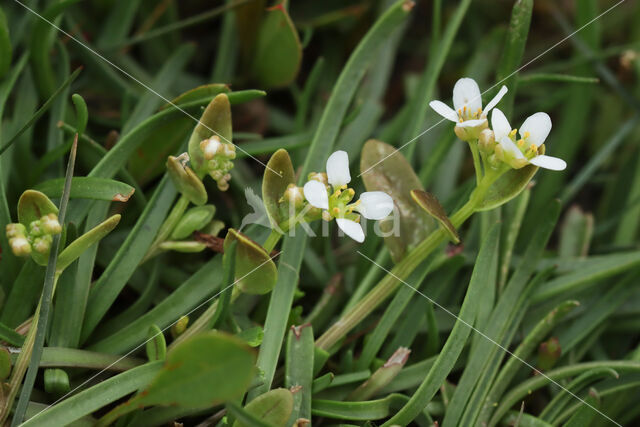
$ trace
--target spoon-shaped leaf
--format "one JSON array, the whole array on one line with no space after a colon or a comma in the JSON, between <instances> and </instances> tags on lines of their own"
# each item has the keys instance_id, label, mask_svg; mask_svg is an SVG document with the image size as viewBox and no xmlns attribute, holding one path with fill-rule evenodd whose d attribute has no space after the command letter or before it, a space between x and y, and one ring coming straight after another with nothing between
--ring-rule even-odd
<instances>
[{"instance_id":1,"label":"spoon-shaped leaf","mask_svg":"<svg viewBox=\"0 0 640 427\"><path fill-rule=\"evenodd\" d=\"M411 191L417 189L423 191L423 187L410 164L403 155L392 146L376 140L370 140L365 143L362 151L360 169L365 186L368 191L382 191L390 195L398 209L399 219L394 212L392 219L381 221L380 226L383 231L387 231L392 227L399 226L399 230L386 237L385 241L395 261L401 259L407 251L427 237L436 227L435 221L414 202L411 196Z\"/></svg>"},{"instance_id":2,"label":"spoon-shaped leaf","mask_svg":"<svg viewBox=\"0 0 640 427\"><path fill-rule=\"evenodd\" d=\"M229 99L227 95L223 93L218 95L209 103L192 133L188 145L188 151L193 169L200 176L204 176L206 173L205 163L206 161L200 148L200 142L215 135L219 137L222 142L232 142L232 131L231 112Z\"/></svg>"},{"instance_id":3,"label":"spoon-shaped leaf","mask_svg":"<svg viewBox=\"0 0 640 427\"><path fill-rule=\"evenodd\" d=\"M204 206L198 206L190 209L184 214L175 227L171 234L171 238L177 240L183 239L191 235L194 231L199 230L206 226L212 220L216 210L215 206L211 205L206 205Z\"/></svg>"},{"instance_id":4,"label":"spoon-shaped leaf","mask_svg":"<svg viewBox=\"0 0 640 427\"><path fill-rule=\"evenodd\" d=\"M282 388L278 388L263 394L257 397L245 406L244 410L251 415L260 420L268 425L281 426L286 425L293 410L293 395L288 389ZM238 419L233 425L233 427L249 427L249 425Z\"/></svg>"},{"instance_id":5,"label":"spoon-shaped leaf","mask_svg":"<svg viewBox=\"0 0 640 427\"><path fill-rule=\"evenodd\" d=\"M249 386L254 375L255 354L243 341L233 336L214 331L210 331L196 335L182 342L167 353L165 364L148 386L140 393L112 410L99 421L98 425L109 425L119 417L138 408L155 405L166 406L179 406L186 409L205 409L241 397Z\"/></svg>"},{"instance_id":6,"label":"spoon-shaped leaf","mask_svg":"<svg viewBox=\"0 0 640 427\"><path fill-rule=\"evenodd\" d=\"M91 177L72 177L70 198L81 198L110 201L124 202L128 201L135 191L133 187L125 183L110 179ZM59 178L46 181L36 186L35 189L42 192L48 197L59 198L62 194L64 183L64 178Z\"/></svg>"},{"instance_id":7,"label":"spoon-shaped leaf","mask_svg":"<svg viewBox=\"0 0 640 427\"><path fill-rule=\"evenodd\" d=\"M440 223L449 234L451 241L457 244L460 242L459 236L454 226L450 221L444 209L436 197L430 193L420 190L412 190L411 195L415 202Z\"/></svg>"},{"instance_id":8,"label":"spoon-shaped leaf","mask_svg":"<svg viewBox=\"0 0 640 427\"><path fill-rule=\"evenodd\" d=\"M41 219L42 217L51 213L58 215L58 209L52 201L42 192L34 190L26 190L21 196L18 203L18 221L28 229L31 222Z\"/></svg>"},{"instance_id":9,"label":"spoon-shaped leaf","mask_svg":"<svg viewBox=\"0 0 640 427\"><path fill-rule=\"evenodd\" d=\"M226 250L233 241L237 241L235 269L235 276L236 284L244 293L253 294L264 294L270 292L275 285L277 278L277 269L269 254L258 244L250 239L245 235L234 229L230 229L224 241L224 249Z\"/></svg>"},{"instance_id":10,"label":"spoon-shaped leaf","mask_svg":"<svg viewBox=\"0 0 640 427\"><path fill-rule=\"evenodd\" d=\"M285 1L268 10L259 31L252 70L254 76L263 87L279 87L288 85L296 76L299 70L302 57L302 49L298 34L285 8Z\"/></svg>"},{"instance_id":11,"label":"spoon-shaped leaf","mask_svg":"<svg viewBox=\"0 0 640 427\"><path fill-rule=\"evenodd\" d=\"M279 207L279 200L283 195L286 189L289 184L295 183L295 175L291 159L287 151L283 149L280 149L273 154L268 163L264 173L262 188L262 196L264 205L271 224L274 228L287 219L280 213ZM281 175L277 175L274 171L278 172Z\"/></svg>"}]
</instances>

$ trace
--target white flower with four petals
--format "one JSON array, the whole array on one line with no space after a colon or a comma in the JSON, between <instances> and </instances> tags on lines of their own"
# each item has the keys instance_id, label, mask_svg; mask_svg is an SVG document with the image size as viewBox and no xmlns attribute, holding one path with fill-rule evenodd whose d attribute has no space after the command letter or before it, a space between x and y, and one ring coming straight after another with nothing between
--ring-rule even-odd
<instances>
[{"instance_id":1,"label":"white flower with four petals","mask_svg":"<svg viewBox=\"0 0 640 427\"><path fill-rule=\"evenodd\" d=\"M318 180L311 179L303 186L304 195L310 205L323 210L324 217L335 218L338 226L348 236L360 243L364 241L364 230L359 222L359 216L352 211L356 211L366 218L373 220L382 220L392 212L394 204L393 199L386 193L379 191L364 192L356 203L350 203L354 195L354 191L346 186L351 180L349 168L348 154L344 151L335 151L327 160L326 167L328 183L332 186L333 191L330 195L328 186Z\"/></svg>"},{"instance_id":2,"label":"white flower with four petals","mask_svg":"<svg viewBox=\"0 0 640 427\"><path fill-rule=\"evenodd\" d=\"M483 111L481 93L478 84L472 78L461 78L456 83L453 90L453 109L443 102L438 100L431 101L429 104L431 108L446 119L456 123L456 127L478 127L486 124L488 111L492 110L507 92L507 87L503 85L495 96L487 105Z\"/></svg>"},{"instance_id":3,"label":"white flower with four petals","mask_svg":"<svg viewBox=\"0 0 640 427\"><path fill-rule=\"evenodd\" d=\"M543 112L538 112L528 117L519 129L520 139L516 141L515 137L517 130L512 128L504 114L497 108L492 112L491 122L496 142L498 143L503 153L504 160L516 168L521 167L529 163L544 168L557 171L564 170L567 166L565 161L559 158L538 154L538 149L545 141L550 132L552 125L549 115Z\"/></svg>"}]
</instances>

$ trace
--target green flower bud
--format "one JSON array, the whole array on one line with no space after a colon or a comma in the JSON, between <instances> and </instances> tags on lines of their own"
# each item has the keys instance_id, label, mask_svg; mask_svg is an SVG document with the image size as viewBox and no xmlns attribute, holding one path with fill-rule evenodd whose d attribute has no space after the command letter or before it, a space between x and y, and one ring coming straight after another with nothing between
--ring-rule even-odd
<instances>
[{"instance_id":1,"label":"green flower bud","mask_svg":"<svg viewBox=\"0 0 640 427\"><path fill-rule=\"evenodd\" d=\"M289 184L285 191L281 200L289 205L293 205L297 208L301 208L304 204L305 198L304 199L303 188L299 187L294 184Z\"/></svg>"},{"instance_id":2,"label":"green flower bud","mask_svg":"<svg viewBox=\"0 0 640 427\"><path fill-rule=\"evenodd\" d=\"M6 235L8 239L14 238L17 237L25 237L26 233L26 229L23 224L17 223L11 223L6 226Z\"/></svg>"},{"instance_id":3,"label":"green flower bud","mask_svg":"<svg viewBox=\"0 0 640 427\"><path fill-rule=\"evenodd\" d=\"M12 250L13 254L19 257L24 257L30 255L32 250L31 246L28 240L22 236L17 237L9 238L9 244Z\"/></svg>"},{"instance_id":4,"label":"green flower bud","mask_svg":"<svg viewBox=\"0 0 640 427\"><path fill-rule=\"evenodd\" d=\"M47 254L50 250L52 243L52 235L44 235L33 240L33 249L37 252L41 254Z\"/></svg>"},{"instance_id":5,"label":"green flower bud","mask_svg":"<svg viewBox=\"0 0 640 427\"><path fill-rule=\"evenodd\" d=\"M48 214L40 219L42 229L45 233L50 235L57 234L61 233L62 229L61 224L60 224L56 215L52 213Z\"/></svg>"},{"instance_id":6,"label":"green flower bud","mask_svg":"<svg viewBox=\"0 0 640 427\"><path fill-rule=\"evenodd\" d=\"M174 338L174 339L181 335L183 333L184 333L188 325L189 321L189 317L185 315L183 315L178 321L172 325L171 329L171 333Z\"/></svg>"},{"instance_id":7,"label":"green flower bud","mask_svg":"<svg viewBox=\"0 0 640 427\"><path fill-rule=\"evenodd\" d=\"M327 175L326 173L310 172L308 176L308 180L313 180L318 181L326 185L328 185L328 180Z\"/></svg>"},{"instance_id":8,"label":"green flower bud","mask_svg":"<svg viewBox=\"0 0 640 427\"><path fill-rule=\"evenodd\" d=\"M479 136L478 142L478 146L481 151L485 153L491 153L494 151L495 143L495 137L494 132L490 129L484 129Z\"/></svg>"},{"instance_id":9,"label":"green flower bud","mask_svg":"<svg viewBox=\"0 0 640 427\"><path fill-rule=\"evenodd\" d=\"M29 236L33 238L41 236L45 234L44 230L42 229L42 225L41 220L34 220L36 221L32 221L29 225Z\"/></svg>"}]
</instances>

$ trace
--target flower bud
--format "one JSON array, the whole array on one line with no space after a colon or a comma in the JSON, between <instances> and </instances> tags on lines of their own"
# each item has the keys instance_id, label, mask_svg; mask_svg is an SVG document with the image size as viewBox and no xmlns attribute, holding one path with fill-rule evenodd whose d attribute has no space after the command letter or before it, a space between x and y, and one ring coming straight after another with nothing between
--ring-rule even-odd
<instances>
[{"instance_id":1,"label":"flower bud","mask_svg":"<svg viewBox=\"0 0 640 427\"><path fill-rule=\"evenodd\" d=\"M189 317L185 315L181 316L178 321L175 322L171 328L171 333L174 338L174 339L181 335L181 334L185 332L186 329L189 322Z\"/></svg>"},{"instance_id":2,"label":"flower bud","mask_svg":"<svg viewBox=\"0 0 640 427\"><path fill-rule=\"evenodd\" d=\"M485 129L480 132L478 141L478 145L480 150L486 153L490 153L494 151L495 141L495 137L494 132L490 129Z\"/></svg>"},{"instance_id":3,"label":"flower bud","mask_svg":"<svg viewBox=\"0 0 640 427\"><path fill-rule=\"evenodd\" d=\"M29 233L30 237L37 237L41 236L45 234L43 228L42 230L42 225L41 220L34 220L36 221L32 221L29 225Z\"/></svg>"},{"instance_id":4,"label":"flower bud","mask_svg":"<svg viewBox=\"0 0 640 427\"><path fill-rule=\"evenodd\" d=\"M202 152L205 159L209 160L221 152L223 149L222 145L218 136L213 136L210 138L204 140L200 142L200 148Z\"/></svg>"},{"instance_id":5,"label":"flower bud","mask_svg":"<svg viewBox=\"0 0 640 427\"><path fill-rule=\"evenodd\" d=\"M17 237L25 237L26 233L26 229L23 224L19 223L11 223L6 226L6 235L9 239Z\"/></svg>"},{"instance_id":6,"label":"flower bud","mask_svg":"<svg viewBox=\"0 0 640 427\"><path fill-rule=\"evenodd\" d=\"M308 176L308 180L313 180L318 181L326 185L328 185L328 180L327 175L326 173L310 172Z\"/></svg>"},{"instance_id":7,"label":"flower bud","mask_svg":"<svg viewBox=\"0 0 640 427\"><path fill-rule=\"evenodd\" d=\"M41 226L44 232L50 235L57 234L61 233L62 229L60 224L56 215L51 213L41 218Z\"/></svg>"},{"instance_id":8,"label":"flower bud","mask_svg":"<svg viewBox=\"0 0 640 427\"><path fill-rule=\"evenodd\" d=\"M301 208L303 205L305 200L302 188L297 186L294 184L289 184L282 197L282 201L297 208Z\"/></svg>"},{"instance_id":9,"label":"flower bud","mask_svg":"<svg viewBox=\"0 0 640 427\"><path fill-rule=\"evenodd\" d=\"M33 249L37 252L41 254L47 254L51 248L52 240L51 235L43 235L42 237L38 237L33 240Z\"/></svg>"},{"instance_id":10,"label":"flower bud","mask_svg":"<svg viewBox=\"0 0 640 427\"><path fill-rule=\"evenodd\" d=\"M28 256L32 250L31 246L28 241L25 237L20 236L18 237L14 237L9 239L9 244L11 248L14 255L21 257Z\"/></svg>"}]
</instances>

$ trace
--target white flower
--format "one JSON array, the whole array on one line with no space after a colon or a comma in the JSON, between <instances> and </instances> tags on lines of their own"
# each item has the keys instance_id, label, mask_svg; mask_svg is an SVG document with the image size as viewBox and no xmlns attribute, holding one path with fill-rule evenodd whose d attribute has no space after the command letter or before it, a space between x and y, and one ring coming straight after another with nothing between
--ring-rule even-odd
<instances>
[{"instance_id":1,"label":"white flower","mask_svg":"<svg viewBox=\"0 0 640 427\"><path fill-rule=\"evenodd\" d=\"M518 129L512 129L506 117L497 107L493 112L491 119L495 140L499 145L503 160L516 168L520 168L529 163L544 168L552 170L564 170L566 167L566 162L562 159L550 156L538 154L538 149L545 141L550 132L552 125L549 115L543 112L538 112L528 117L520 128L519 133L521 138L516 141L515 137Z\"/></svg>"},{"instance_id":2,"label":"white flower","mask_svg":"<svg viewBox=\"0 0 640 427\"><path fill-rule=\"evenodd\" d=\"M392 198L386 193L379 191L364 192L356 203L350 203L355 194L354 190L346 187L351 179L349 168L348 154L344 151L335 151L328 159L326 165L328 183L332 186L332 193L329 192L329 187L319 180L311 179L305 184L303 189L304 195L310 205L323 210L323 217L329 219L336 218L336 223L345 234L360 243L364 241L364 231L359 222L359 216L352 211L356 211L368 219L377 220L384 219L392 212L394 203ZM316 176L310 173L310 177Z\"/></svg>"},{"instance_id":3,"label":"white flower","mask_svg":"<svg viewBox=\"0 0 640 427\"><path fill-rule=\"evenodd\" d=\"M483 111L482 106L482 102L480 90L475 80L468 78L461 78L456 83L453 90L453 99L454 109L450 108L447 104L437 100L429 102L430 107L446 119L455 122L457 127L477 127L485 124L488 112L495 107L500 100L507 92L507 87L503 85L495 96L487 105Z\"/></svg>"}]
</instances>

